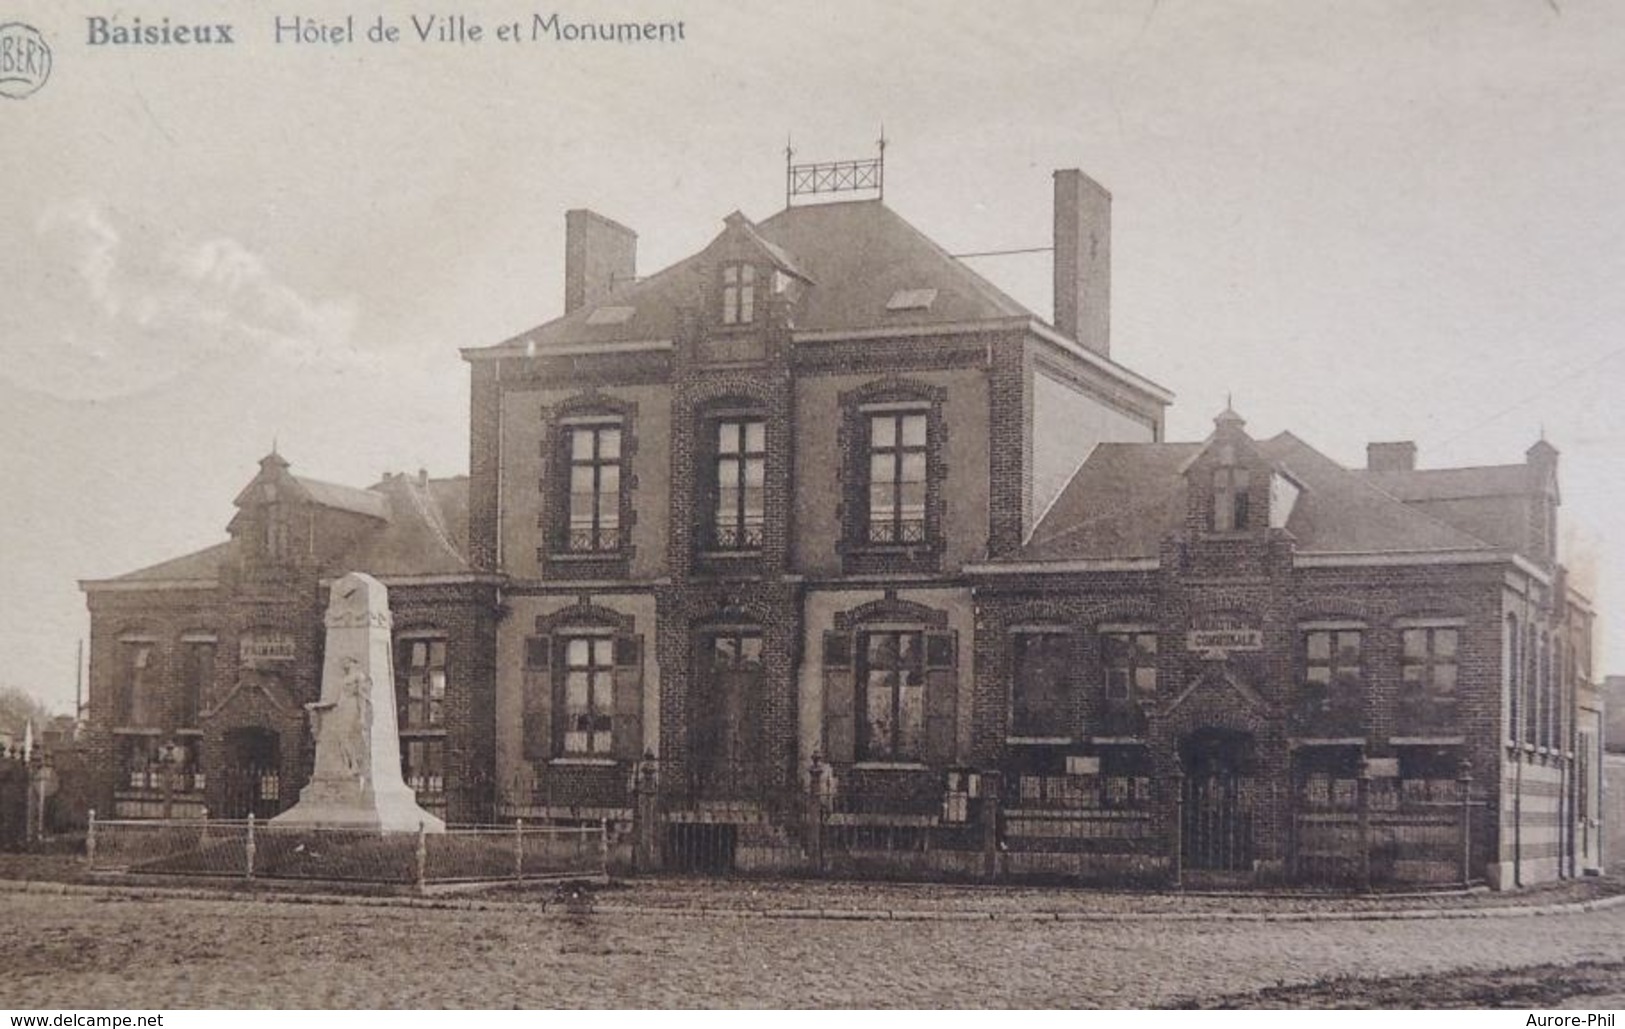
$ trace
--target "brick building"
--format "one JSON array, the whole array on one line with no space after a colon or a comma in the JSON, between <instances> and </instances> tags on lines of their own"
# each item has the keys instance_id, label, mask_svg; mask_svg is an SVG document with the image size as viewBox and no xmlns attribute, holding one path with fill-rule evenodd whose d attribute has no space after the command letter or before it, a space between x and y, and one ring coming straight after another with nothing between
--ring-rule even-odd
<instances>
[{"instance_id":1,"label":"brick building","mask_svg":"<svg viewBox=\"0 0 1625 1029\"><path fill-rule=\"evenodd\" d=\"M1147 804L1144 831L1178 839L1185 866L1215 878L1310 877L1363 851L1383 879L1433 881L1480 877L1502 887L1573 875L1598 866L1595 787L1598 697L1590 678L1592 612L1556 562L1556 449L1541 441L1521 465L1418 471L1410 443L1372 444L1367 469L1347 470L1289 433L1257 441L1228 408L1203 443L1107 444L1095 449L1017 554L971 567L979 608L973 760L1020 779L1006 814L1012 843L1042 851L1074 808L1114 807L1111 797L1088 795L1111 777L1179 784L1179 796ZM1366 833L1368 848L1350 848L1355 831Z\"/></svg>"},{"instance_id":2,"label":"brick building","mask_svg":"<svg viewBox=\"0 0 1625 1029\"><path fill-rule=\"evenodd\" d=\"M632 231L589 210L566 215L565 314L507 342L462 351L472 371L469 479L390 478L365 491L300 480L273 454L241 497L228 544L118 579L85 584L93 613L91 739L106 760L109 810L154 817L183 805L228 815L291 804L311 760L301 705L317 692L323 583L354 568L391 587L407 775L451 819L602 820L645 833L639 860L711 868L1158 876L1182 869L1249 880L1289 875L1360 848L1421 879L1446 871L1507 884L1571 874L1587 864L1574 830L1589 678L1589 611L1555 564L1556 451L1543 443L1508 468L1418 471L1405 445L1375 446L1370 470L1346 470L1290 436L1254 441L1230 411L1204 444L1164 442L1165 390L1113 360L1109 335L1110 195L1078 171L1054 175L1054 319L1042 320L955 259L877 199L794 203L759 224L735 212L701 251L640 279ZM800 179L853 182L877 165L790 167L790 202ZM1455 830L1425 814L1391 830L1422 804L1456 805ZM1459 859L1428 843L1453 831L1468 841Z\"/></svg>"},{"instance_id":3,"label":"brick building","mask_svg":"<svg viewBox=\"0 0 1625 1029\"><path fill-rule=\"evenodd\" d=\"M112 579L82 583L92 614L86 744L99 771L92 804L103 817L268 817L294 803L315 755L303 704L319 699L327 584L349 570L364 567L388 585L395 629L404 773L425 807L462 822L489 818L493 765L493 669L498 577L474 570L466 560L467 480L394 475L365 490L293 476L286 460L272 452L237 498L228 542Z\"/></svg>"}]
</instances>

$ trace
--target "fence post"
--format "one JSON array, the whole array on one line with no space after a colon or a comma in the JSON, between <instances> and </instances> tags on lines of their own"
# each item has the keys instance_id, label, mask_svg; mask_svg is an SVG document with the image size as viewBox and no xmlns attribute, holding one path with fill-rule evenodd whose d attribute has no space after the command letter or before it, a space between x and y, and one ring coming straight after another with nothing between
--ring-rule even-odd
<instances>
[{"instance_id":1,"label":"fence post","mask_svg":"<svg viewBox=\"0 0 1625 1029\"><path fill-rule=\"evenodd\" d=\"M809 768L808 787L804 829L814 871L821 874L825 871L823 830L824 778L824 766L820 755L814 753Z\"/></svg>"},{"instance_id":2,"label":"fence post","mask_svg":"<svg viewBox=\"0 0 1625 1029\"><path fill-rule=\"evenodd\" d=\"M248 813L247 821L246 842L245 847L245 859L246 879L254 879L256 850L255 828L256 822L254 813L252 811Z\"/></svg>"},{"instance_id":3,"label":"fence post","mask_svg":"<svg viewBox=\"0 0 1625 1029\"><path fill-rule=\"evenodd\" d=\"M658 826L655 758L652 752L646 752L637 773L634 784L634 867L638 872L652 871L657 863L657 838Z\"/></svg>"},{"instance_id":4,"label":"fence post","mask_svg":"<svg viewBox=\"0 0 1625 1029\"><path fill-rule=\"evenodd\" d=\"M88 814L86 844L86 865L94 868L96 852L96 832L97 824L95 808L90 808Z\"/></svg>"},{"instance_id":5,"label":"fence post","mask_svg":"<svg viewBox=\"0 0 1625 1029\"><path fill-rule=\"evenodd\" d=\"M419 894L425 893L426 881L427 846L426 841L427 836L424 823L420 821L417 833L416 860L416 887Z\"/></svg>"},{"instance_id":6,"label":"fence post","mask_svg":"<svg viewBox=\"0 0 1625 1029\"><path fill-rule=\"evenodd\" d=\"M984 877L990 880L998 875L999 824L1002 795L1002 775L999 771L981 772L983 801Z\"/></svg>"},{"instance_id":7,"label":"fence post","mask_svg":"<svg viewBox=\"0 0 1625 1029\"><path fill-rule=\"evenodd\" d=\"M598 840L598 853L600 873L607 879L608 875L608 839L610 823L609 819L605 818L600 820L600 828Z\"/></svg>"},{"instance_id":8,"label":"fence post","mask_svg":"<svg viewBox=\"0 0 1625 1029\"><path fill-rule=\"evenodd\" d=\"M1458 780L1458 788L1460 807L1460 845L1461 879L1464 886L1471 882L1471 827L1470 823L1472 778L1470 761L1463 760Z\"/></svg>"},{"instance_id":9,"label":"fence post","mask_svg":"<svg viewBox=\"0 0 1625 1029\"><path fill-rule=\"evenodd\" d=\"M522 881L524 865L523 856L524 849L523 828L523 818L515 818L514 853L514 877L516 881Z\"/></svg>"},{"instance_id":10,"label":"fence post","mask_svg":"<svg viewBox=\"0 0 1625 1029\"><path fill-rule=\"evenodd\" d=\"M1356 780L1359 850L1358 884L1361 889L1369 891L1372 887L1371 860L1371 848L1370 791L1371 777L1367 766L1363 762Z\"/></svg>"},{"instance_id":11,"label":"fence post","mask_svg":"<svg viewBox=\"0 0 1625 1029\"><path fill-rule=\"evenodd\" d=\"M1182 888L1184 792L1183 786L1185 777L1182 769L1176 769L1170 779L1163 780L1171 783L1171 802L1170 806L1172 813L1168 834L1170 849L1169 857L1170 867L1170 886L1175 889Z\"/></svg>"}]
</instances>

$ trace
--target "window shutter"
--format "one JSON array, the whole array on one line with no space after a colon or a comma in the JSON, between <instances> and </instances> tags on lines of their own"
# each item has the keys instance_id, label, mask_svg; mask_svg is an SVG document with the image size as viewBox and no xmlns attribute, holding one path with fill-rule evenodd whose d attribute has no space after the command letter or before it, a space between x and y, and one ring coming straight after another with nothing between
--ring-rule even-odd
<instances>
[{"instance_id":1,"label":"window shutter","mask_svg":"<svg viewBox=\"0 0 1625 1029\"><path fill-rule=\"evenodd\" d=\"M958 687L957 660L958 648L956 631L928 633L926 639L926 696L925 757L928 764L940 767L955 764L957 735L957 691Z\"/></svg>"},{"instance_id":2,"label":"window shutter","mask_svg":"<svg viewBox=\"0 0 1625 1029\"><path fill-rule=\"evenodd\" d=\"M855 752L854 723L855 684L852 654L852 633L826 631L823 638L824 712L824 758L834 764L850 764L854 759Z\"/></svg>"},{"instance_id":3,"label":"window shutter","mask_svg":"<svg viewBox=\"0 0 1625 1029\"><path fill-rule=\"evenodd\" d=\"M643 676L643 649L641 636L618 636L615 641L613 682L614 704L612 723L613 743L613 755L616 759L635 761L642 757L643 749L642 710Z\"/></svg>"},{"instance_id":4,"label":"window shutter","mask_svg":"<svg viewBox=\"0 0 1625 1029\"><path fill-rule=\"evenodd\" d=\"M528 760L546 759L552 755L552 736L551 713L553 694L553 685L551 673L552 639L548 636L528 637L525 642L525 666L523 670L523 755Z\"/></svg>"}]
</instances>

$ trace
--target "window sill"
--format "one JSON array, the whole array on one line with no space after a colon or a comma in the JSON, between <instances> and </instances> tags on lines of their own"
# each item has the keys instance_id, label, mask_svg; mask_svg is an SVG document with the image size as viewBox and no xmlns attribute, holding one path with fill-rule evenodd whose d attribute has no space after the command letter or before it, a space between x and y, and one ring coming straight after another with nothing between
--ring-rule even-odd
<instances>
[{"instance_id":1,"label":"window sill","mask_svg":"<svg viewBox=\"0 0 1625 1029\"><path fill-rule=\"evenodd\" d=\"M572 551L547 551L546 558L549 562L571 563L609 563L626 559L627 553L623 550L582 552Z\"/></svg>"},{"instance_id":2,"label":"window sill","mask_svg":"<svg viewBox=\"0 0 1625 1029\"><path fill-rule=\"evenodd\" d=\"M612 767L618 765L619 761L613 758L587 757L561 757L548 760L548 765L556 767Z\"/></svg>"},{"instance_id":3,"label":"window sill","mask_svg":"<svg viewBox=\"0 0 1625 1029\"><path fill-rule=\"evenodd\" d=\"M920 541L905 543L880 543L867 541L847 544L846 553L850 556L872 555L877 556L912 556L920 554L934 554L940 552L945 545L939 538L928 538Z\"/></svg>"},{"instance_id":4,"label":"window sill","mask_svg":"<svg viewBox=\"0 0 1625 1029\"><path fill-rule=\"evenodd\" d=\"M146 736L157 737L163 735L163 730L157 727L131 726L119 726L112 730L115 735L140 736Z\"/></svg>"},{"instance_id":5,"label":"window sill","mask_svg":"<svg viewBox=\"0 0 1625 1029\"><path fill-rule=\"evenodd\" d=\"M857 761L853 767L860 770L929 771L929 766L923 763L906 761Z\"/></svg>"},{"instance_id":6,"label":"window sill","mask_svg":"<svg viewBox=\"0 0 1625 1029\"><path fill-rule=\"evenodd\" d=\"M398 731L398 735L402 738L416 738L423 739L444 738L449 733L445 727L401 727Z\"/></svg>"},{"instance_id":7,"label":"window sill","mask_svg":"<svg viewBox=\"0 0 1625 1029\"><path fill-rule=\"evenodd\" d=\"M1007 737L1005 743L1009 745L1037 746L1042 745L1071 745L1075 738L1066 736L1041 736L1013 735Z\"/></svg>"}]
</instances>

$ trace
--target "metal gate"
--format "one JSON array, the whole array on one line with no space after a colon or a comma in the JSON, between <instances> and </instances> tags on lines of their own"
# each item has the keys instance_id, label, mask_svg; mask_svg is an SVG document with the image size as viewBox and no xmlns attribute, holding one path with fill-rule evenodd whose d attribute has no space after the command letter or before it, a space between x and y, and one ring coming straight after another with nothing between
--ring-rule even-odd
<instances>
[{"instance_id":1,"label":"metal gate","mask_svg":"<svg viewBox=\"0 0 1625 1029\"><path fill-rule=\"evenodd\" d=\"M677 823L668 823L663 841L662 861L665 868L674 872L713 874L726 874L734 871L738 841L738 829L736 825L719 823Z\"/></svg>"},{"instance_id":2,"label":"metal gate","mask_svg":"<svg viewBox=\"0 0 1625 1029\"><path fill-rule=\"evenodd\" d=\"M225 819L244 819L252 815L258 819L269 819L283 810L279 769L248 766L224 769L220 775L221 785L222 810L216 814Z\"/></svg>"},{"instance_id":3,"label":"metal gate","mask_svg":"<svg viewBox=\"0 0 1625 1029\"><path fill-rule=\"evenodd\" d=\"M1196 731L1181 742L1181 758L1187 772L1182 789L1181 864L1188 869L1219 872L1249 872L1253 870L1256 784L1253 774L1253 738L1249 734L1233 730L1210 728Z\"/></svg>"},{"instance_id":4,"label":"metal gate","mask_svg":"<svg viewBox=\"0 0 1625 1029\"><path fill-rule=\"evenodd\" d=\"M1222 871L1251 871L1254 859L1254 783L1252 779L1234 775L1187 776L1184 786L1182 838L1182 859L1184 867L1199 870Z\"/></svg>"}]
</instances>

